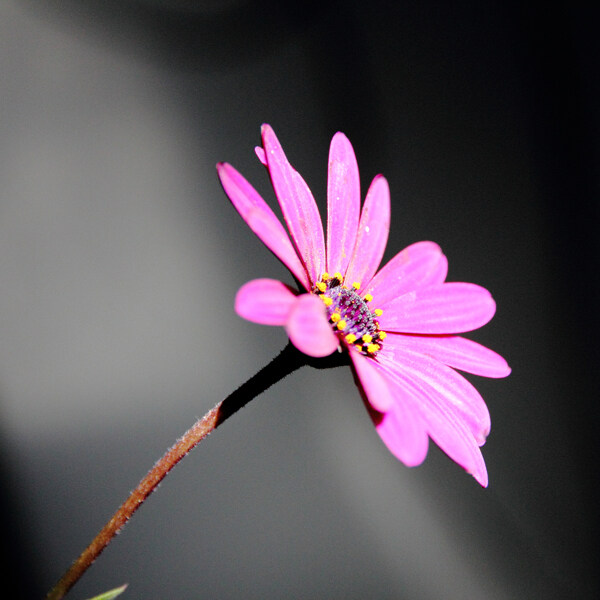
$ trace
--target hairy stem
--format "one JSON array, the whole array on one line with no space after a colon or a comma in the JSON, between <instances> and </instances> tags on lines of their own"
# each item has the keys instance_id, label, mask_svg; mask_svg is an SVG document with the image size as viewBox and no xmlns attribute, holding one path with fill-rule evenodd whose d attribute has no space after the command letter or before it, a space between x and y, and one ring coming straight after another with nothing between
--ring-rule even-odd
<instances>
[{"instance_id":1,"label":"hairy stem","mask_svg":"<svg viewBox=\"0 0 600 600\"><path fill-rule=\"evenodd\" d=\"M311 359L288 344L281 353L260 371L225 399L219 403L191 427L155 464L90 544L74 562L69 569L47 595L47 600L60 600L80 578L129 519L155 489L163 479L183 457L222 423L251 400L280 380L300 367L307 364L321 368L344 364L344 359L337 353L324 359Z\"/></svg>"}]
</instances>

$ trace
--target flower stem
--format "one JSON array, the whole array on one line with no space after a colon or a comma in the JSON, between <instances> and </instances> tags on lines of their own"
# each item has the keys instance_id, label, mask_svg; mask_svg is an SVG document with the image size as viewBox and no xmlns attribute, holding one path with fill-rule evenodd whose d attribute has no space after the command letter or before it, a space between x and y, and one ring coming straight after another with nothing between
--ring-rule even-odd
<instances>
[{"instance_id":1,"label":"flower stem","mask_svg":"<svg viewBox=\"0 0 600 600\"><path fill-rule=\"evenodd\" d=\"M276 358L229 396L219 403L191 427L155 464L90 544L74 562L69 569L47 595L47 600L60 600L80 578L134 513L157 487L162 480L183 457L222 423L251 400L280 380L300 367L307 364L317 367L339 366L343 360L335 354L324 359L313 360L301 353L289 343Z\"/></svg>"}]
</instances>

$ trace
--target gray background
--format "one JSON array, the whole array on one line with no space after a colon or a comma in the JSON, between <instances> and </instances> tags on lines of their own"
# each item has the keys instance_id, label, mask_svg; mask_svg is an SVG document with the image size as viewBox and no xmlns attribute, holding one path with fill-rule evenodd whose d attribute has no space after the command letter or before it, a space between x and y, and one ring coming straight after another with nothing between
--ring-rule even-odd
<instances>
[{"instance_id":1,"label":"gray background","mask_svg":"<svg viewBox=\"0 0 600 600\"><path fill-rule=\"evenodd\" d=\"M499 305L495 320L472 337L504 354L514 369L508 380L472 379L489 404L494 428L484 451L492 483L485 491L432 445L425 465L407 470L380 444L347 370L302 370L258 398L183 461L72 591L71 598L85 598L127 581L131 585L124 598L498 599L596 597L597 519L597 303L598 83L594 64L598 43L592 18L574 3L522 7L516 2L255 2L4 1L0 5L0 453L5 584L19 585L11 597L40 598L81 551L162 452L203 413L268 362L286 343L284 331L243 322L233 311L234 292L248 279L263 276L290 278L233 211L219 185L214 163L225 160L237 166L272 203L266 174L253 154L261 122L269 122L324 209L328 144L335 130L345 131L356 149L364 191L374 174L386 174L394 201L388 258L412 242L428 238L441 244L450 261L449 279L472 281L491 289Z\"/></svg>"}]
</instances>

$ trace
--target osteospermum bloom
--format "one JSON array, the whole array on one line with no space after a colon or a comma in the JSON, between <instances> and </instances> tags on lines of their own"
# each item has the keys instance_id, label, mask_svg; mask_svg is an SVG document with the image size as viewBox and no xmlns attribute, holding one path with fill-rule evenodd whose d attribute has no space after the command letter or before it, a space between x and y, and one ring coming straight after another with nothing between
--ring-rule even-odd
<instances>
[{"instance_id":1,"label":"osteospermum bloom","mask_svg":"<svg viewBox=\"0 0 600 600\"><path fill-rule=\"evenodd\" d=\"M311 357L325 357L337 350L348 352L356 380L379 435L390 451L407 466L418 466L426 457L429 436L453 460L471 473L482 486L487 486L488 476L480 449L490 430L490 415L481 395L457 370L488 377L504 377L511 372L505 360L493 351L458 334L477 329L487 323L495 314L495 303L487 289L470 283L445 282L448 262L437 244L427 241L415 243L401 251L377 273L387 242L390 223L390 195L387 180L379 174L371 183L361 212L359 173L353 148L344 134L338 132L331 141L328 170L326 239L317 205L305 181L290 164L270 125L262 126L262 147L255 148L259 159L267 167L288 231L248 181L230 165L222 162L216 168L227 196L252 230L292 273L300 290L273 279L256 279L242 286L236 297L235 308L239 315L258 324L284 326L293 345Z\"/></svg>"}]
</instances>

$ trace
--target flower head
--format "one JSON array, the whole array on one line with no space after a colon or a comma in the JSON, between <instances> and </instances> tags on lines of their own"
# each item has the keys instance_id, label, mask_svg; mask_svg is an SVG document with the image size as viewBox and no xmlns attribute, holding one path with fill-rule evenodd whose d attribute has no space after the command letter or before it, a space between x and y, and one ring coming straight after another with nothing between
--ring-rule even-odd
<instances>
[{"instance_id":1,"label":"flower head","mask_svg":"<svg viewBox=\"0 0 600 600\"><path fill-rule=\"evenodd\" d=\"M250 281L237 292L235 307L239 315L256 323L284 326L293 345L311 357L324 357L339 349L349 354L353 371L379 435L392 453L408 466L416 466L425 459L430 436L447 455L473 475L482 486L487 486L487 472L480 449L490 431L490 417L485 403L473 386L453 369L488 377L504 377L511 372L505 360L493 351L457 334L478 329L494 316L495 304L488 290L474 284L446 282L447 262L438 245L429 241L415 243L401 251L377 272L388 238L390 223L390 194L386 179L378 174L371 183L361 212L359 173L353 148L343 133L336 133L330 145L327 191L327 228L326 239L317 205L305 181L289 163L271 126L262 126L262 147L255 148L259 159L267 167L288 231L253 187L230 164L222 163L216 168L227 196L252 230L292 273L300 290L270 278Z\"/></svg>"}]
</instances>

